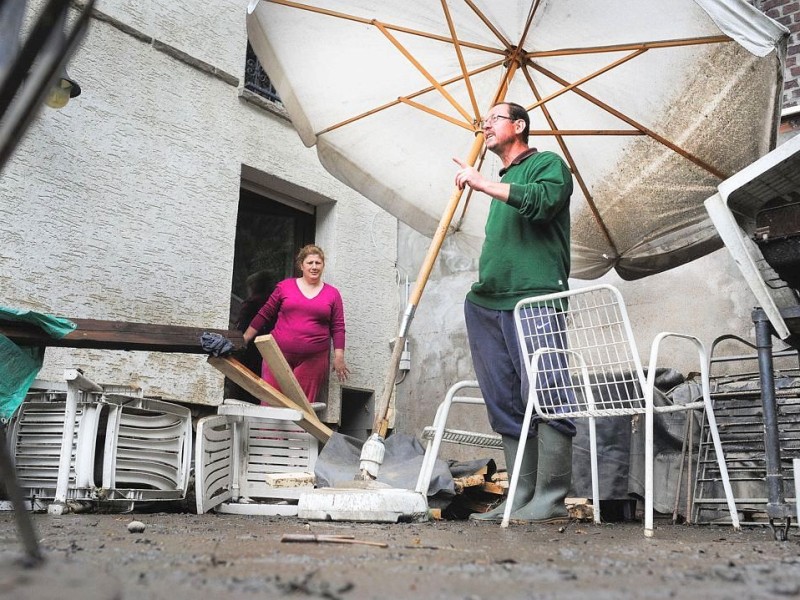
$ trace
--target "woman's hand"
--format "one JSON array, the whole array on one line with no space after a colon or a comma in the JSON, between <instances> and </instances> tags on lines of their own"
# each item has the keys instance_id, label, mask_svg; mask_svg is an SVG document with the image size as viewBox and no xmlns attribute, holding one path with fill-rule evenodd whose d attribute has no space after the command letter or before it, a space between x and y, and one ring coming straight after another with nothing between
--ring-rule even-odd
<instances>
[{"instance_id":1,"label":"woman's hand","mask_svg":"<svg viewBox=\"0 0 800 600\"><path fill-rule=\"evenodd\" d=\"M243 334L243 338L245 346L248 346L256 336L258 334L258 330L250 326L249 326Z\"/></svg>"},{"instance_id":2,"label":"woman's hand","mask_svg":"<svg viewBox=\"0 0 800 600\"><path fill-rule=\"evenodd\" d=\"M336 374L339 382L344 382L348 379L350 372L345 362L343 350L335 349L334 352L334 357L332 369Z\"/></svg>"}]
</instances>

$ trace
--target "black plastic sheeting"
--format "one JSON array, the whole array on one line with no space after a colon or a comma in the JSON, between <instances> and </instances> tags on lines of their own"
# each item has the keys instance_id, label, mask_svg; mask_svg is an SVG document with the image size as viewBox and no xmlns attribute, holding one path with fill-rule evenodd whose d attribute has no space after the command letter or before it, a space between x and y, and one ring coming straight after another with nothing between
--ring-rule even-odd
<instances>
[{"instance_id":1,"label":"black plastic sheeting","mask_svg":"<svg viewBox=\"0 0 800 600\"><path fill-rule=\"evenodd\" d=\"M598 450L599 492L601 501L639 499L644 499L645 459L645 414L632 416L606 417L595 420ZM676 505L681 461L687 415L695 420L693 434L695 449L700 436L700 419L694 410L654 414L654 507L657 512L672 513ZM693 402L700 398L701 389L699 384L686 380L677 370L661 369L657 372L654 405L661 406ZM592 498L589 434L589 419L576 419L577 434L573 442L573 496ZM686 485L684 480L677 504L679 514L684 514ZM603 394L602 388L594 388L595 394ZM689 467L685 463L683 473L685 478Z\"/></svg>"},{"instance_id":2,"label":"black plastic sheeting","mask_svg":"<svg viewBox=\"0 0 800 600\"><path fill-rule=\"evenodd\" d=\"M418 438L402 433L395 433L385 438L385 455L378 472L377 481L398 489L415 489L422 464L424 449ZM321 451L315 466L316 487L336 487L353 481L359 472L360 458L363 441L350 436L334 433ZM487 464L492 459L480 459L463 463L448 463L438 458L435 462L428 491L428 496L451 497L455 495L453 478L474 473Z\"/></svg>"},{"instance_id":3,"label":"black plastic sheeting","mask_svg":"<svg viewBox=\"0 0 800 600\"><path fill-rule=\"evenodd\" d=\"M628 500L644 498L644 414L633 416L608 417L596 419L600 500ZM654 505L656 511L671 513L676 505L682 448L688 410L654 415L655 496ZM385 456L376 480L398 489L415 489L425 449L417 438L403 433L394 433L385 439ZM363 441L350 436L334 433L319 455L315 469L317 487L337 487L353 481L358 473ZM435 464L427 496L443 499L455 496L453 478L473 474L486 465L494 462L490 457L466 462L446 462L438 458ZM700 396L700 386L672 369L659 369L656 379L655 406L693 402ZM573 439L573 488L571 496L591 498L591 473L588 419L577 419L577 436ZM678 497L679 515L684 513L686 484ZM694 430L695 448L700 428L698 415L691 413L691 418L696 420ZM608 386L595 387L595 394L605 394Z\"/></svg>"}]
</instances>

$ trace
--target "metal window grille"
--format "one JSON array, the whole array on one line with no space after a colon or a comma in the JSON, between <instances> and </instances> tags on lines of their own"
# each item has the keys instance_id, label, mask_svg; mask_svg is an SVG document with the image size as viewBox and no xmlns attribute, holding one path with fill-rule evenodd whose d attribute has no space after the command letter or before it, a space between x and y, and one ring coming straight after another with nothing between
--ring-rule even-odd
<instances>
[{"instance_id":1,"label":"metal window grille","mask_svg":"<svg viewBox=\"0 0 800 600\"><path fill-rule=\"evenodd\" d=\"M249 41L247 47L245 73L245 89L249 90L273 102L281 103L280 97L271 82L267 74L261 65Z\"/></svg>"}]
</instances>

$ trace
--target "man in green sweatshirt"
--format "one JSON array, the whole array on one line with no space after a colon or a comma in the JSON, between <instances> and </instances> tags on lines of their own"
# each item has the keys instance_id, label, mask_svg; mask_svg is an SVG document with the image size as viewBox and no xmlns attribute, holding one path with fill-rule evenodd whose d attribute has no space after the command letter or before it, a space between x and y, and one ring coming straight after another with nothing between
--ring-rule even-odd
<instances>
[{"instance_id":1,"label":"man in green sweatshirt","mask_svg":"<svg viewBox=\"0 0 800 600\"><path fill-rule=\"evenodd\" d=\"M507 468L511 471L517 451L528 392L527 376L519 347L513 313L516 303L523 298L567 290L570 265L570 222L569 203L572 190L572 176L565 162L553 152L540 152L528 146L529 116L523 106L503 102L492 107L482 124L486 147L499 157L503 165L500 182L488 180L474 168L454 158L459 167L455 181L460 190L466 186L489 195L492 199L485 229L486 234L479 262L479 277L465 300L465 318L475 372L483 394L492 428L502 436ZM512 511L511 519L542 523L564 522L569 517L563 502L571 486L572 437L576 434L574 424L566 419L534 424L529 431ZM564 348L563 315L554 307L542 309L532 316L540 334L534 338L540 346ZM472 515L472 519L495 521L502 519L504 504L490 512Z\"/></svg>"}]
</instances>

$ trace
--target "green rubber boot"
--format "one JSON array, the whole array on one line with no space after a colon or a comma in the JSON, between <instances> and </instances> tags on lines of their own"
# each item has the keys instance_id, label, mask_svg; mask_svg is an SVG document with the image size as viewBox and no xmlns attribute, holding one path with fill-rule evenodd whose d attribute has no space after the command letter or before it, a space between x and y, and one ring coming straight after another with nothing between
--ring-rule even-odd
<instances>
[{"instance_id":1,"label":"green rubber boot","mask_svg":"<svg viewBox=\"0 0 800 600\"><path fill-rule=\"evenodd\" d=\"M537 476L538 454L538 446L536 438L530 438L525 445L525 452L523 456L520 472L520 476L513 505L514 509L524 506L533 498ZM502 439L506 465L510 479L518 448L518 439L511 436L502 435ZM471 513L469 520L498 522L502 520L505 509L506 501L504 501L489 511L482 513Z\"/></svg>"},{"instance_id":2,"label":"green rubber boot","mask_svg":"<svg viewBox=\"0 0 800 600\"><path fill-rule=\"evenodd\" d=\"M512 513L510 520L534 523L565 523L569 521L569 514L565 505L565 499L570 490L572 482L572 438L548 425L542 424L538 427L538 474L533 499L528 503Z\"/></svg>"}]
</instances>

